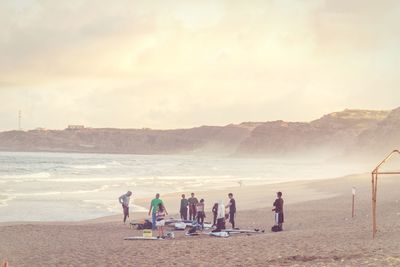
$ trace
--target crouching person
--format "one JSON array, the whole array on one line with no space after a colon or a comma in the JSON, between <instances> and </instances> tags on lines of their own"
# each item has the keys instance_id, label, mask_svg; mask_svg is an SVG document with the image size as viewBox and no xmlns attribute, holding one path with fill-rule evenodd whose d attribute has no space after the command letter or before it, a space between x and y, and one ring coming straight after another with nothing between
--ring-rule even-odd
<instances>
[{"instance_id":1,"label":"crouching person","mask_svg":"<svg viewBox=\"0 0 400 267\"><path fill-rule=\"evenodd\" d=\"M212 231L214 232L220 232L220 231L225 229L225 207L222 201L219 201L218 204L217 210L217 214L216 219L217 217L216 229Z\"/></svg>"}]
</instances>

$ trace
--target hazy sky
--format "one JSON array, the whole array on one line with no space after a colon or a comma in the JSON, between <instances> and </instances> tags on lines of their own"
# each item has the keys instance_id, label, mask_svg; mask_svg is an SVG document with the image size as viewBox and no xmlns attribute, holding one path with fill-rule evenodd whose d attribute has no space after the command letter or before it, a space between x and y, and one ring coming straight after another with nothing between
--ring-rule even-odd
<instances>
[{"instance_id":1,"label":"hazy sky","mask_svg":"<svg viewBox=\"0 0 400 267\"><path fill-rule=\"evenodd\" d=\"M288 0L212 1L90 0L55 1L51 0L0 0L0 129L16 129L18 109L22 110L24 129L39 127L64 128L69 124L82 124L93 127L158 128L175 128L205 125L221 125L246 121L263 121L281 119L295 121L308 121L330 112L347 108L390 109L400 106L400 0Z\"/></svg>"}]
</instances>

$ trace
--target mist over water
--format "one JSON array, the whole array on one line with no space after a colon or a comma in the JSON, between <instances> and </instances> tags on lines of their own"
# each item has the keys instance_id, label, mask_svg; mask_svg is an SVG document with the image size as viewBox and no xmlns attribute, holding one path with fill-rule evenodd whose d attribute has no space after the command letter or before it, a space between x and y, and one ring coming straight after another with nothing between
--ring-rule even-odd
<instances>
[{"instance_id":1,"label":"mist over water","mask_svg":"<svg viewBox=\"0 0 400 267\"><path fill-rule=\"evenodd\" d=\"M156 193L187 192L232 187L284 182L289 181L332 178L354 173L364 172L370 170L366 166L354 164L338 164L331 162L303 160L293 160L287 161L281 160L219 157L211 156L131 155L96 154L41 153L0 152L0 221L72 221L81 220L116 214L120 212L120 207L117 198L130 189L134 194L134 198L151 197ZM132 205L131 210L135 211L144 210L145 208Z\"/></svg>"}]
</instances>

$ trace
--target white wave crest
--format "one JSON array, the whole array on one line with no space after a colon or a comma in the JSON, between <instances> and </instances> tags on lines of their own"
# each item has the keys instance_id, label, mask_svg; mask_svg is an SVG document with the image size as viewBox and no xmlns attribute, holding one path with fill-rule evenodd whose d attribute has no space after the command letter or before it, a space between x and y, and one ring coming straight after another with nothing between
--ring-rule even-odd
<instances>
[{"instance_id":1,"label":"white wave crest","mask_svg":"<svg viewBox=\"0 0 400 267\"><path fill-rule=\"evenodd\" d=\"M34 179L43 179L50 178L51 176L51 174L47 172L37 172L39 173L21 174L3 175L0 176L0 180L4 180L13 179L17 180Z\"/></svg>"},{"instance_id":2,"label":"white wave crest","mask_svg":"<svg viewBox=\"0 0 400 267\"><path fill-rule=\"evenodd\" d=\"M107 165L101 164L96 164L94 165L75 165L71 166L72 168L77 169L83 170L88 169L106 169L107 167Z\"/></svg>"}]
</instances>

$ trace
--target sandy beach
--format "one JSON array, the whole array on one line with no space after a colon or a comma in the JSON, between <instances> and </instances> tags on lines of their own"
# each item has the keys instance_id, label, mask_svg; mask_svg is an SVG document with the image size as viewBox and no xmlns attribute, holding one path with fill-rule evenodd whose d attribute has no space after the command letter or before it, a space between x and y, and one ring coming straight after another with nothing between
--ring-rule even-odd
<instances>
[{"instance_id":1,"label":"sandy beach","mask_svg":"<svg viewBox=\"0 0 400 267\"><path fill-rule=\"evenodd\" d=\"M257 186L246 186L207 192L197 192L197 197L206 199L206 208L209 212L214 201L220 199L226 201L228 192L234 193L238 208L237 219L237 227L244 229L260 228L266 230L265 234L237 235L226 238L218 238L206 236L185 237L182 232L175 231L176 236L175 240L145 241L123 241L124 237L142 235L142 231L132 229L121 223L121 216L114 216L79 222L62 222L34 223L20 222L0 224L0 260L8 259L10 266L203 266L386 266L400 266L400 212L399 177L383 177L379 179L378 194L378 235L373 241L371 229L371 179L368 173L327 180L307 181ZM285 218L284 231L277 233L269 232L273 223L272 203L278 190L283 192L285 203ZM169 194L162 197L169 212L169 217L177 217L180 194ZM355 218L351 219L351 186L357 187ZM134 203L143 206L148 206L149 199L133 199ZM145 213L136 213L131 215L136 222L147 217ZM213 217L208 211L206 221Z\"/></svg>"}]
</instances>

